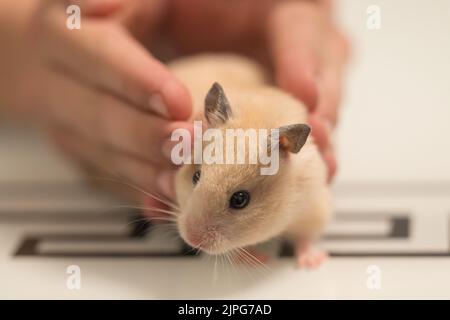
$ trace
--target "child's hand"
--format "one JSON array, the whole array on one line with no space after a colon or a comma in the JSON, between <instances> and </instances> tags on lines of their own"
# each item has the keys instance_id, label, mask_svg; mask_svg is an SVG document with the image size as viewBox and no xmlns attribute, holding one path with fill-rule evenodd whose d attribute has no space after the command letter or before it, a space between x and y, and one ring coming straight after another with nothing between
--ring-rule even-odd
<instances>
[{"instance_id":1,"label":"child's hand","mask_svg":"<svg viewBox=\"0 0 450 320\"><path fill-rule=\"evenodd\" d=\"M250 55L273 68L277 84L303 101L309 107L314 135L332 175L335 171L336 163L330 140L330 132L336 123L341 92L341 80L348 53L348 43L332 22L330 0L303 1L251 0L230 1L226 0L20 0L3 0L0 5L0 35L9 45L0 49L0 104L4 112L43 123L51 132L60 146L87 167L120 174L132 183L151 191L173 197L173 166L167 155L167 139L174 128L185 127L192 131L192 125L184 122L190 115L192 106L187 90L148 49L156 49L160 57L170 57L199 52L222 50ZM83 17L81 30L66 29L67 5L80 4Z\"/></svg>"}]
</instances>

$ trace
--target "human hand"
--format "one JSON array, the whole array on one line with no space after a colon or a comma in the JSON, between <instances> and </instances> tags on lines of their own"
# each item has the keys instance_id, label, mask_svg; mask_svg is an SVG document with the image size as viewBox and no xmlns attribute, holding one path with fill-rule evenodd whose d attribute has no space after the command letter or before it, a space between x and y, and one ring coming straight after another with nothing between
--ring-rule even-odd
<instances>
[{"instance_id":1,"label":"human hand","mask_svg":"<svg viewBox=\"0 0 450 320\"><path fill-rule=\"evenodd\" d=\"M195 0L148 1L138 0L79 0L84 16L82 30L65 30L65 3L57 0L40 0L33 11L33 23L27 23L33 42L27 37L9 35L13 39L23 39L28 48L22 52L38 52L35 59L10 50L9 55L23 59L16 65L22 65L21 72L14 70L9 73L23 85L19 88L23 95L8 89L9 96L20 97L19 101L5 99L11 104L26 105L25 113L40 115L60 146L87 166L120 173L132 182L150 190L173 196L170 162L162 155L161 146L172 128L186 126L191 129L188 123L171 121L185 120L190 112L190 99L184 87L144 48L143 43L148 41L157 48L159 38L172 46L172 51L181 54L210 50L230 50L250 55L272 66L279 85L303 101L310 109L314 136L328 165L331 177L335 170L334 152L331 146L330 131L336 122L341 86L341 78L348 51L348 43L332 23L330 1L320 0L316 2L261 0L255 6L255 0L243 0L238 2ZM166 106L166 113L159 103L161 97ZM163 85L168 83L172 89L163 90ZM159 93L159 98L155 98L154 92Z\"/></svg>"},{"instance_id":2,"label":"human hand","mask_svg":"<svg viewBox=\"0 0 450 320\"><path fill-rule=\"evenodd\" d=\"M146 26L145 15L149 15L151 11L146 6L147 1L135 0L120 0L84 1L86 11L92 16L108 16L124 24L144 41L154 38L161 39L171 46L170 51L181 55L210 50L230 50L252 56L272 66L277 84L304 102L310 111L310 123L313 129L313 134L329 170L330 180L336 171L336 160L331 138L331 132L337 121L342 85L342 77L349 50L348 42L333 23L331 1L322 0L314 1L288 1L260 0L257 7L254 0L244 0L239 2L194 0L188 2L180 0L171 0L162 19L164 28L153 28ZM153 199L146 198L146 204L155 206ZM150 31L155 32L159 37L153 37ZM158 43L154 40L153 47L158 47Z\"/></svg>"},{"instance_id":3,"label":"human hand","mask_svg":"<svg viewBox=\"0 0 450 320\"><path fill-rule=\"evenodd\" d=\"M269 0L246 0L236 1L218 0L214 1L206 0L171 0L170 17L165 29L161 31L179 54L221 50L234 51L254 57L273 69L274 77L278 85L305 103L310 112L310 123L312 127L312 133L327 164L330 180L336 170L336 161L331 137L332 131L337 122L342 88L342 80L349 53L349 42L339 30L333 20L333 0L297 1Z\"/></svg>"},{"instance_id":4,"label":"human hand","mask_svg":"<svg viewBox=\"0 0 450 320\"><path fill-rule=\"evenodd\" d=\"M269 20L269 42L278 84L283 88L305 102L310 111L310 124L312 128L312 133L328 167L330 181L336 172L336 159L331 137L332 131L337 122L342 88L343 75L349 52L349 43L332 21L332 0L318 0L314 2L308 1L292 1L280 2L274 10Z\"/></svg>"}]
</instances>

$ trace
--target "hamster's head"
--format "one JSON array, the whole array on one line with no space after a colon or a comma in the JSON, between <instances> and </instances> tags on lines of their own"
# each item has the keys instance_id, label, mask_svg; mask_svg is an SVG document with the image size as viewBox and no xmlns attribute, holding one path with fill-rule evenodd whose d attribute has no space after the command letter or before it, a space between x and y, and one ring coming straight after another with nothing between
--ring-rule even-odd
<instances>
[{"instance_id":1,"label":"hamster's head","mask_svg":"<svg viewBox=\"0 0 450 320\"><path fill-rule=\"evenodd\" d=\"M178 172L176 178L176 188L177 200L180 210L177 222L181 237L191 246L211 254L221 254L237 248L255 244L269 239L280 234L284 229L289 219L283 215L287 214L292 204L286 196L291 190L288 167L289 153L297 153L305 143L310 131L308 125L300 124L280 128L279 133L280 167L276 174L268 175L261 175L261 163L252 163L220 164L216 163L186 164ZM223 132L230 124L233 115L230 106L223 90L216 82L207 95L205 102L205 117L208 123L208 127L219 128Z\"/></svg>"}]
</instances>

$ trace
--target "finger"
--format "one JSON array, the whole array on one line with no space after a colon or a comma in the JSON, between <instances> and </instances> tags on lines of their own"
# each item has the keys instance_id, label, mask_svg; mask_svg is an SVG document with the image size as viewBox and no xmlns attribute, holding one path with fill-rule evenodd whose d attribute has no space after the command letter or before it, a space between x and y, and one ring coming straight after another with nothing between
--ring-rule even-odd
<instances>
[{"instance_id":1,"label":"finger","mask_svg":"<svg viewBox=\"0 0 450 320\"><path fill-rule=\"evenodd\" d=\"M337 162L334 150L334 149L330 144L329 148L326 149L323 154L323 158L327 166L328 170L328 182L331 183L337 171Z\"/></svg>"},{"instance_id":2,"label":"finger","mask_svg":"<svg viewBox=\"0 0 450 320\"><path fill-rule=\"evenodd\" d=\"M321 116L315 112L309 118L308 122L312 128L312 134L314 138L314 141L318 147L324 161L327 167L328 171L328 180L330 183L335 174L337 169L337 165L333 147L331 141L331 133L332 129L331 124L328 119Z\"/></svg>"},{"instance_id":3,"label":"finger","mask_svg":"<svg viewBox=\"0 0 450 320\"><path fill-rule=\"evenodd\" d=\"M54 95L49 95L46 103L51 106L52 118L77 132L89 140L94 141L103 146L157 165L169 168L174 165L170 157L170 147L174 145L170 140L173 130L182 128L188 131L193 138L193 125L186 122L173 122L133 108L123 101L102 91L97 91L85 86L70 78L58 73L52 73L49 82L53 84Z\"/></svg>"},{"instance_id":4,"label":"finger","mask_svg":"<svg viewBox=\"0 0 450 320\"><path fill-rule=\"evenodd\" d=\"M315 112L310 115L308 121L312 129L311 133L317 146L318 146L321 152L328 148L330 141L330 137L332 128L327 118L322 117L322 116Z\"/></svg>"},{"instance_id":5,"label":"finger","mask_svg":"<svg viewBox=\"0 0 450 320\"><path fill-rule=\"evenodd\" d=\"M331 141L332 128L336 125L339 112L339 106L341 101L343 77L345 66L348 60L350 48L348 40L339 32L333 29L330 35L325 48L327 53L323 58L321 66L319 92L319 100L317 109L311 119L314 135L328 169L328 178L330 183L335 176L337 169L337 162L334 150Z\"/></svg>"},{"instance_id":6,"label":"finger","mask_svg":"<svg viewBox=\"0 0 450 320\"><path fill-rule=\"evenodd\" d=\"M316 2L321 8L321 9L324 13L330 22L331 21L333 20L333 15L335 11L335 0L316 0Z\"/></svg>"},{"instance_id":7,"label":"finger","mask_svg":"<svg viewBox=\"0 0 450 320\"><path fill-rule=\"evenodd\" d=\"M318 54L318 50L322 36L322 18L321 13L316 4L308 2L285 2L278 5L271 16L269 23L269 42L278 85L297 97L301 100L312 110L316 107L318 96L318 91L316 81L316 75L320 58Z\"/></svg>"},{"instance_id":8,"label":"finger","mask_svg":"<svg viewBox=\"0 0 450 320\"><path fill-rule=\"evenodd\" d=\"M130 102L136 106L170 119L179 120L187 119L190 115L192 106L188 91L163 64L156 59L138 42L117 24L103 20L87 20L80 30L70 30L65 27L66 15L61 5L52 5L40 15L40 23L37 27L40 31L36 37L39 42L42 53L52 64L82 80L108 91Z\"/></svg>"},{"instance_id":9,"label":"finger","mask_svg":"<svg viewBox=\"0 0 450 320\"><path fill-rule=\"evenodd\" d=\"M135 158L98 146L95 142L87 140L73 132L60 128L53 128L51 132L51 136L54 142L67 154L71 157L78 160L92 168L94 168L101 172L105 172L107 176L115 177L129 181L131 186L135 186L136 188L130 187L131 190L137 192L143 199L151 194L158 197L163 196L174 198L173 181L164 181L165 185L161 185L162 177L165 179L171 175L173 176L173 171L169 170L165 170Z\"/></svg>"},{"instance_id":10,"label":"finger","mask_svg":"<svg viewBox=\"0 0 450 320\"><path fill-rule=\"evenodd\" d=\"M253 267L257 267L261 265L261 264L265 264L269 262L270 258L266 253L260 252L253 248L249 248L247 249L243 249L246 251L239 251L235 253L232 253L232 261L233 261L239 264L252 266Z\"/></svg>"}]
</instances>

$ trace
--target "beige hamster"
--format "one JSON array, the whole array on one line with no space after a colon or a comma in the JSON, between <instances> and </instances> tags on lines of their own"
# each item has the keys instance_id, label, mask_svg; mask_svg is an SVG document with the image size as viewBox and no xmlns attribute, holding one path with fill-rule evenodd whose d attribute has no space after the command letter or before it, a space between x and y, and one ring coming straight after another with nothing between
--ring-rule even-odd
<instances>
[{"instance_id":1,"label":"beige hamster","mask_svg":"<svg viewBox=\"0 0 450 320\"><path fill-rule=\"evenodd\" d=\"M326 168L306 125L307 111L301 102L279 89L267 85L263 69L256 63L243 57L225 54L212 54L189 57L171 63L170 67L177 77L186 84L192 96L195 108L192 119L201 119L210 126L223 130L230 128L286 128L280 134L280 152L279 169L276 174L261 176L258 164L185 164L178 171L175 182L177 201L180 211L177 223L181 237L189 244L211 254L218 254L257 244L282 234L295 242L298 262L301 266L312 267L318 266L325 256L322 252L313 250L311 242L319 236L331 213L331 207Z\"/></svg>"}]
</instances>

